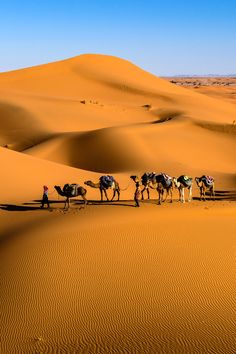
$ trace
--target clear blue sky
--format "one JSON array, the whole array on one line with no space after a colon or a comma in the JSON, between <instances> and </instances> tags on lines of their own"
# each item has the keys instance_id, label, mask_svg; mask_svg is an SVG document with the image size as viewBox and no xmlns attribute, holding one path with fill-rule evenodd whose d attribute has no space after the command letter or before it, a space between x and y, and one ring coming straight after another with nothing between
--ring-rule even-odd
<instances>
[{"instance_id":1,"label":"clear blue sky","mask_svg":"<svg viewBox=\"0 0 236 354\"><path fill-rule=\"evenodd\" d=\"M113 55L129 60L141 67L157 75L192 74L225 74L236 73L236 0L184 0L163 0L76 0L0 0L0 71L4 71L41 64L85 53L97 53Z\"/></svg>"}]
</instances>

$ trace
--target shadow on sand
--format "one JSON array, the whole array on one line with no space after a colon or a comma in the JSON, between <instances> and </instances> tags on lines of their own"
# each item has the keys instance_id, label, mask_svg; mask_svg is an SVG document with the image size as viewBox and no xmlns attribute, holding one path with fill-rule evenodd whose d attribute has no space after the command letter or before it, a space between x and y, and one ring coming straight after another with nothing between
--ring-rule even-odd
<instances>
[{"instance_id":1,"label":"shadow on sand","mask_svg":"<svg viewBox=\"0 0 236 354\"><path fill-rule=\"evenodd\" d=\"M216 190L215 193L215 201L236 201L236 191L217 190ZM210 195L207 191L206 196L206 201L208 201L213 200L210 197ZM193 200L197 200L200 201L200 197L193 197Z\"/></svg>"},{"instance_id":2,"label":"shadow on sand","mask_svg":"<svg viewBox=\"0 0 236 354\"><path fill-rule=\"evenodd\" d=\"M26 211L43 210L50 210L54 208L50 208L44 207L42 210L41 205L41 200L35 200L31 202L26 202L21 204L15 205L17 204L0 204L0 209L7 211ZM64 201L52 200L51 199L50 204L63 204L64 206Z\"/></svg>"},{"instance_id":3,"label":"shadow on sand","mask_svg":"<svg viewBox=\"0 0 236 354\"><path fill-rule=\"evenodd\" d=\"M58 209L55 207L50 207L49 209L46 207L42 209L40 208L41 204L41 200L34 200L31 202L26 202L18 205L10 204L0 204L0 209L7 211L24 211L45 210L49 210ZM123 207L134 207L134 201L132 200L108 201L88 200L88 205L110 206ZM219 202L220 201L236 201L236 191L217 190L215 193L215 201ZM57 204L62 205L62 209L65 202L62 200L50 200L50 206ZM71 200L71 204L75 206L83 206L84 204L83 200ZM142 200L141 203L150 204L157 204L157 199ZM206 193L206 201L211 201L209 194L210 193ZM193 200L200 201L200 197L193 197ZM174 204L176 200L173 200ZM167 204L170 201L166 201Z\"/></svg>"}]
</instances>

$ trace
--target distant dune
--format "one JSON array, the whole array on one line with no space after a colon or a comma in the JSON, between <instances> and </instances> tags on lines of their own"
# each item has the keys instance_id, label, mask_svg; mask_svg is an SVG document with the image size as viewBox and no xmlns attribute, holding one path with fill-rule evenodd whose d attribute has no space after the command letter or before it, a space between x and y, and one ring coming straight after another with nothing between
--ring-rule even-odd
<instances>
[{"instance_id":1,"label":"distant dune","mask_svg":"<svg viewBox=\"0 0 236 354\"><path fill-rule=\"evenodd\" d=\"M156 77L125 60L106 55L82 55L67 60L0 74L0 151L1 173L0 228L2 271L1 293L3 338L2 344L3 354L12 353L156 353L234 353L234 276L236 161L236 108L232 94L229 101L219 93L212 95L199 89L190 90ZM151 200L141 203L141 208L134 208L133 196L135 187L130 174L140 175L146 171L165 172L172 176L186 174L193 177L205 174L215 176L216 201L199 202L199 190L194 182L192 203L178 204L178 191L174 191L174 202L157 206L157 191L151 189ZM99 189L83 185L86 180L98 182L101 174L112 174L121 186L121 202L101 203ZM84 209L79 198L75 199L70 211L63 211L64 198L57 195L53 185L62 186L67 183L78 183L87 189L88 206ZM49 188L50 210L40 210L42 187L45 183Z\"/></svg>"},{"instance_id":2,"label":"distant dune","mask_svg":"<svg viewBox=\"0 0 236 354\"><path fill-rule=\"evenodd\" d=\"M209 173L235 172L235 127L233 123L236 119L236 111L233 105L198 94L169 83L146 72L127 61L114 57L99 55L83 55L71 59L21 70L0 74L1 110L1 141L2 145L46 159L86 170L106 173L148 169L161 170L167 168L170 174L181 173L181 167L189 174L196 169ZM224 149L220 149L223 143Z\"/></svg>"}]
</instances>

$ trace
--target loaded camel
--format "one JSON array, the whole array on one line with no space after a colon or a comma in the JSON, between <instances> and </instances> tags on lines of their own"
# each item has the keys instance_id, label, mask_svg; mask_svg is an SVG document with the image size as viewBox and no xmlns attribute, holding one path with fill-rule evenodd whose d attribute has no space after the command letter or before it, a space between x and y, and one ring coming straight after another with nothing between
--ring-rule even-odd
<instances>
[{"instance_id":1,"label":"loaded camel","mask_svg":"<svg viewBox=\"0 0 236 354\"><path fill-rule=\"evenodd\" d=\"M75 198L73 197L81 196L82 197L84 201L84 205L86 205L88 202L85 196L86 196L87 190L81 186L77 184L65 184L62 190L60 186L54 186L58 194L66 198L64 206L64 209L66 209L66 205L68 205L68 210L70 206L70 198Z\"/></svg>"},{"instance_id":2,"label":"loaded camel","mask_svg":"<svg viewBox=\"0 0 236 354\"><path fill-rule=\"evenodd\" d=\"M150 193L149 188L150 190L150 184L152 183L152 179L155 174L155 172L150 172L152 173L146 172L148 173L144 173L141 177L141 181L140 181L138 176L135 175L131 175L130 178L136 183L134 184L139 183L144 187L141 191L141 195L142 201L144 198L144 192L147 191L148 199L150 199Z\"/></svg>"},{"instance_id":3,"label":"loaded camel","mask_svg":"<svg viewBox=\"0 0 236 354\"><path fill-rule=\"evenodd\" d=\"M169 194L171 199L170 202L171 204L173 201L173 178L164 173L159 173L161 174L155 174L152 179L152 183L150 184L150 188L155 189L157 190L158 194L158 203L160 206L162 202L165 202ZM166 190L166 196L164 199L164 193Z\"/></svg>"},{"instance_id":4,"label":"loaded camel","mask_svg":"<svg viewBox=\"0 0 236 354\"><path fill-rule=\"evenodd\" d=\"M157 174L154 172L150 173L145 173L141 178L141 183L144 187L142 191L141 192L142 196L142 200L144 199L143 194L146 189L148 196L148 200L150 195L149 188L154 189L156 189L158 193L158 204L160 204L166 200L169 194L171 195L171 202L170 200L171 204L173 200L172 198L173 188L173 181L171 177L166 174L163 173ZM130 176L130 177L135 183L139 182L139 180L138 176ZM164 200L164 193L166 190L166 196Z\"/></svg>"},{"instance_id":5,"label":"loaded camel","mask_svg":"<svg viewBox=\"0 0 236 354\"><path fill-rule=\"evenodd\" d=\"M205 202L206 198L205 197L206 191L209 191L210 195L210 199L216 200L215 199L214 181L214 178L210 176L203 175L202 177L196 177L195 180L200 192L200 200L202 200L202 198Z\"/></svg>"},{"instance_id":6,"label":"loaded camel","mask_svg":"<svg viewBox=\"0 0 236 354\"><path fill-rule=\"evenodd\" d=\"M192 198L192 184L193 186L192 178L185 175L181 175L179 178L173 177L173 182L175 187L178 188L179 194L179 201L183 203L185 203L185 199L184 194L185 189L188 189L189 193L188 198L188 202L191 202Z\"/></svg>"},{"instance_id":7,"label":"loaded camel","mask_svg":"<svg viewBox=\"0 0 236 354\"><path fill-rule=\"evenodd\" d=\"M100 190L101 200L102 202L103 200L103 193L104 193L107 200L108 201L109 201L108 194L107 196L107 191L110 187L113 191L113 195L111 200L112 202L115 197L117 193L118 199L117 198L118 202L120 198L120 187L117 181L111 176L102 176L99 178L99 182L95 183L90 180L89 181L85 181L84 184L93 188L97 188Z\"/></svg>"}]
</instances>

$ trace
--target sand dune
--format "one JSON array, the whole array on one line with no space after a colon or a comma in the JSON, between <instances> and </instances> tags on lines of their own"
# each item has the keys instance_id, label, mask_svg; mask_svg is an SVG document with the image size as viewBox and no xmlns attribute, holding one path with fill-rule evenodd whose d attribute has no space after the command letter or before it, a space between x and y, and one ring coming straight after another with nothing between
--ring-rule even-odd
<instances>
[{"instance_id":1,"label":"sand dune","mask_svg":"<svg viewBox=\"0 0 236 354\"><path fill-rule=\"evenodd\" d=\"M236 171L235 156L236 145L235 134L236 107L231 103L179 87L155 76L122 59L100 55L84 55L67 60L0 74L0 146L1 173L0 230L2 277L2 289L1 293L3 332L2 353L139 353L234 353L234 252ZM216 201L199 202L199 193L195 183L193 190L194 202L183 204L177 203L178 193L174 190L174 202L157 206L157 191L151 190L151 200L143 202L140 208L133 208L134 185L129 176L134 173L139 175L149 170L177 176L183 174L194 176L209 174L215 177ZM121 202L100 203L100 191L86 186L89 203L84 209L77 197L68 213L63 210L64 198L58 196L53 187L67 183L77 183L83 185L86 180L97 182L103 173L112 174L121 185ZM43 184L49 185L50 210L39 210Z\"/></svg>"}]
</instances>

